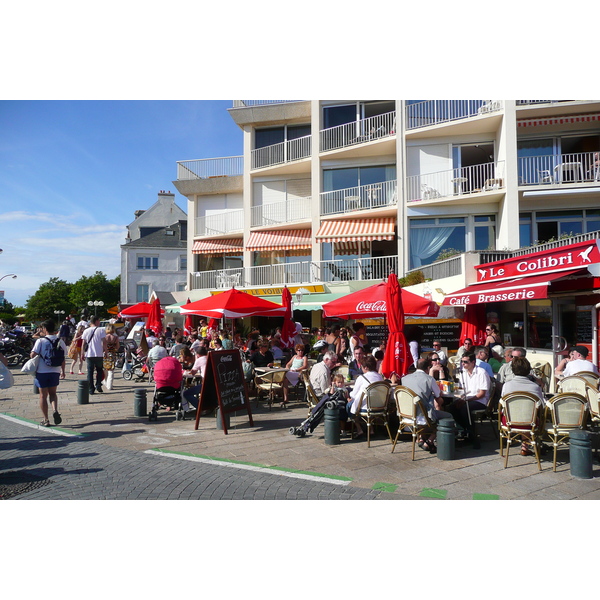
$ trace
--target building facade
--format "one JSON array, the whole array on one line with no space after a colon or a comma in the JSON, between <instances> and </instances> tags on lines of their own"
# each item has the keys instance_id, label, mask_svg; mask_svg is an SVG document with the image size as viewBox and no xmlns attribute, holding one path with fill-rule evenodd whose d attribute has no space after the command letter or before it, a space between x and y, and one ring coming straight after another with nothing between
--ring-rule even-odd
<instances>
[{"instance_id":1,"label":"building facade","mask_svg":"<svg viewBox=\"0 0 600 600\"><path fill-rule=\"evenodd\" d=\"M528 247L597 237L600 226L600 101L556 100L364 100L322 101L235 101L229 113L243 132L243 156L178 162L177 189L188 198L188 212L192 223L188 254L190 295L193 299L233 285L264 296L285 286L302 293L296 308L317 311L320 303L382 280L393 270L400 276L420 270L429 282L417 289L441 303L445 296L477 281L476 265L498 261Z\"/></svg>"},{"instance_id":2,"label":"building facade","mask_svg":"<svg viewBox=\"0 0 600 600\"><path fill-rule=\"evenodd\" d=\"M143 301L147 302L161 292L174 292L186 290L188 269L187 260L187 215L175 204L175 195L170 192L161 191L158 195L158 200L149 209L136 211L134 221L127 226L128 232L126 243L121 246L121 292L120 296L121 306L125 307Z\"/></svg>"}]
</instances>

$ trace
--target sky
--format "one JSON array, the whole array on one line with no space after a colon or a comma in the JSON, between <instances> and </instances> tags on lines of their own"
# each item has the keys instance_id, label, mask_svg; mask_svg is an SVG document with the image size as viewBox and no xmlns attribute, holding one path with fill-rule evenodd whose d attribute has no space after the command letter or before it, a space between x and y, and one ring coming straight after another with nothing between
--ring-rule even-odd
<instances>
[{"instance_id":1,"label":"sky","mask_svg":"<svg viewBox=\"0 0 600 600\"><path fill-rule=\"evenodd\" d=\"M74 283L82 276L91 276L98 270L113 278L120 274L120 245L125 242L126 226L133 220L135 210L149 208L157 199L159 190L173 191L178 205L187 213L187 199L178 193L172 182L177 178L176 161L242 155L242 133L227 111L233 101L202 100L198 101L155 100L129 101L50 101L0 101L0 249L0 277L15 273L18 278L7 277L0 282L0 290L4 290L6 300L21 307L41 284L55 277Z\"/></svg>"}]
</instances>

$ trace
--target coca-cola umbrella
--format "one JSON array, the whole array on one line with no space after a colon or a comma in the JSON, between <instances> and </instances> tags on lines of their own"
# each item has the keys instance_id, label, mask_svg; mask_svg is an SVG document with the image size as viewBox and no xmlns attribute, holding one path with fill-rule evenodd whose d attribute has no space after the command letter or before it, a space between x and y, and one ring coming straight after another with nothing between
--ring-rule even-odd
<instances>
[{"instance_id":1,"label":"coca-cola umbrella","mask_svg":"<svg viewBox=\"0 0 600 600\"><path fill-rule=\"evenodd\" d=\"M130 319L139 318L146 318L150 313L151 308L151 304L145 302L141 302L137 304L122 310L119 312L118 316Z\"/></svg>"},{"instance_id":2,"label":"coca-cola umbrella","mask_svg":"<svg viewBox=\"0 0 600 600\"><path fill-rule=\"evenodd\" d=\"M286 285L282 291L282 305L287 309L284 317L284 321L281 333L281 345L285 348L292 348L294 345L296 333L296 325L293 319L292 297L290 292Z\"/></svg>"},{"instance_id":3,"label":"coca-cola umbrella","mask_svg":"<svg viewBox=\"0 0 600 600\"><path fill-rule=\"evenodd\" d=\"M466 338L470 338L475 346L484 344L486 336L485 332L486 320L486 309L485 304L478 304L472 305L470 304L466 306L461 328L460 337L460 344L463 345Z\"/></svg>"},{"instance_id":4,"label":"coca-cola umbrella","mask_svg":"<svg viewBox=\"0 0 600 600\"><path fill-rule=\"evenodd\" d=\"M409 355L406 340L403 331L404 324L403 301L403 297L406 292L401 289L398 283L397 277L394 273L390 273L386 286L386 303L387 311L386 313L389 331L383 360L381 366L381 372L386 378L390 378L394 374L400 377L404 376L408 372L409 364L408 357Z\"/></svg>"},{"instance_id":5,"label":"coca-cola umbrella","mask_svg":"<svg viewBox=\"0 0 600 600\"><path fill-rule=\"evenodd\" d=\"M193 322L193 318L191 314L187 314L185 318L184 327L184 334L189 336L194 326ZM188 296L187 303L187 304L191 304Z\"/></svg>"},{"instance_id":6,"label":"coca-cola umbrella","mask_svg":"<svg viewBox=\"0 0 600 600\"><path fill-rule=\"evenodd\" d=\"M385 317L387 312L386 299L386 282L381 282L322 305L323 317L328 318L358 319L365 318L378 318ZM402 307L405 315L414 316L423 316L436 317L439 311L439 306L432 301L406 290L402 290Z\"/></svg>"},{"instance_id":7,"label":"coca-cola umbrella","mask_svg":"<svg viewBox=\"0 0 600 600\"><path fill-rule=\"evenodd\" d=\"M254 316L284 316L286 312L286 307L232 288L227 291L181 306L179 311L183 314L195 314L219 319L223 317L233 319Z\"/></svg>"}]
</instances>

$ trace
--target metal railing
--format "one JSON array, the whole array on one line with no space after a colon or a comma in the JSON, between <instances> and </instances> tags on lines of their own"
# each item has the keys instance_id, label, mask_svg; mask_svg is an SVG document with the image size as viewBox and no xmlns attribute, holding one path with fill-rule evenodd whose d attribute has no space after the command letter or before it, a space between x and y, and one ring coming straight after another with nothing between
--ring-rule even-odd
<instances>
[{"instance_id":1,"label":"metal railing","mask_svg":"<svg viewBox=\"0 0 600 600\"><path fill-rule=\"evenodd\" d=\"M432 173L407 177L407 193L409 202L442 198L466 194L478 193L505 188L504 161L498 161Z\"/></svg>"},{"instance_id":2,"label":"metal railing","mask_svg":"<svg viewBox=\"0 0 600 600\"><path fill-rule=\"evenodd\" d=\"M547 103L553 104L561 102L568 102L572 100L517 100L516 103L517 106L533 105L540 104L549 104Z\"/></svg>"},{"instance_id":3,"label":"metal railing","mask_svg":"<svg viewBox=\"0 0 600 600\"><path fill-rule=\"evenodd\" d=\"M323 261L301 261L294 263L286 263L192 273L192 283L193 289L215 289L223 286L223 282L235 281L238 286L260 286L294 284L308 284L316 282L352 281L357 280L384 280L392 270L398 273L398 256L388 256L386 257L342 259Z\"/></svg>"},{"instance_id":4,"label":"metal railing","mask_svg":"<svg viewBox=\"0 0 600 600\"><path fill-rule=\"evenodd\" d=\"M577 153L522 157L518 158L518 167L519 185L525 186L530 185L555 184L591 182L600 182L600 153L596 152Z\"/></svg>"},{"instance_id":5,"label":"metal railing","mask_svg":"<svg viewBox=\"0 0 600 600\"><path fill-rule=\"evenodd\" d=\"M198 217L195 220L195 227L194 236L208 236L224 234L235 232L242 232L244 228L244 213L243 209L238 209L225 212Z\"/></svg>"},{"instance_id":6,"label":"metal railing","mask_svg":"<svg viewBox=\"0 0 600 600\"><path fill-rule=\"evenodd\" d=\"M310 196L303 198L296 198L290 200L251 207L251 226L256 227L282 224L310 219L311 215L311 206L312 200Z\"/></svg>"},{"instance_id":7,"label":"metal railing","mask_svg":"<svg viewBox=\"0 0 600 600\"><path fill-rule=\"evenodd\" d=\"M241 108L255 106L286 103L295 102L299 102L302 100L233 100L233 108Z\"/></svg>"},{"instance_id":8,"label":"metal railing","mask_svg":"<svg viewBox=\"0 0 600 600\"><path fill-rule=\"evenodd\" d=\"M425 280L435 280L460 275L462 272L462 254L458 254L458 255L426 265L421 266L411 270L407 273L416 272L422 272Z\"/></svg>"},{"instance_id":9,"label":"metal railing","mask_svg":"<svg viewBox=\"0 0 600 600\"><path fill-rule=\"evenodd\" d=\"M204 179L214 177L223 177L241 175L243 174L243 156L227 157L204 159L181 161L177 161L177 180L183 180Z\"/></svg>"},{"instance_id":10,"label":"metal railing","mask_svg":"<svg viewBox=\"0 0 600 600\"><path fill-rule=\"evenodd\" d=\"M311 135L303 137L252 150L251 155L251 168L256 169L291 162L311 157Z\"/></svg>"},{"instance_id":11,"label":"metal railing","mask_svg":"<svg viewBox=\"0 0 600 600\"><path fill-rule=\"evenodd\" d=\"M397 204L397 180L388 181L321 193L321 215L341 214L351 212L358 210L366 210L388 206L392 206Z\"/></svg>"},{"instance_id":12,"label":"metal railing","mask_svg":"<svg viewBox=\"0 0 600 600\"><path fill-rule=\"evenodd\" d=\"M342 148L389 137L395 135L396 131L396 111L387 113L326 129L320 131L320 151L322 152Z\"/></svg>"},{"instance_id":13,"label":"metal railing","mask_svg":"<svg viewBox=\"0 0 600 600\"><path fill-rule=\"evenodd\" d=\"M428 100L422 102L406 105L406 128L407 130L439 124L480 115L484 115L501 110L503 106L502 101L496 100Z\"/></svg>"}]
</instances>

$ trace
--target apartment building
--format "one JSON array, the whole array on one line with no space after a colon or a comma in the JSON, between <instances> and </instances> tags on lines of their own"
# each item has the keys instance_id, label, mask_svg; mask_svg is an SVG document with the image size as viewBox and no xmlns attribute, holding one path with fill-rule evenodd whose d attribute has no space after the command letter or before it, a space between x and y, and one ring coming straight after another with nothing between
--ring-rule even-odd
<instances>
[{"instance_id":1,"label":"apartment building","mask_svg":"<svg viewBox=\"0 0 600 600\"><path fill-rule=\"evenodd\" d=\"M243 156L179 162L176 188L187 198L191 229L188 253L190 298L196 299L232 285L262 296L277 299L284 284L297 294L296 309L314 311L314 319L320 319L320 304L381 280L393 270L400 276L419 269L430 282L416 288L441 303L447 295L477 281L477 265L500 260L537 243L561 243L595 237L600 227L600 101L550 100L362 100L322 101L235 101L229 112L244 134Z\"/></svg>"}]
</instances>

